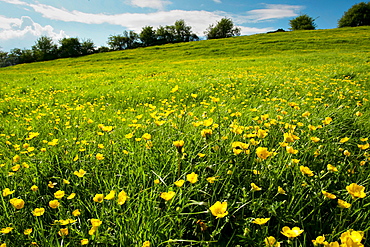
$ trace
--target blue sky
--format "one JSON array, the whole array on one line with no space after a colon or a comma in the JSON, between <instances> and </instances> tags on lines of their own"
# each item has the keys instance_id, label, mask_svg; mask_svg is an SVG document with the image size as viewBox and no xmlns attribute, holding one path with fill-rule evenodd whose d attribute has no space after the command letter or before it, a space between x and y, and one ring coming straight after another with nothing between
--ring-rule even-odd
<instances>
[{"instance_id":1,"label":"blue sky","mask_svg":"<svg viewBox=\"0 0 370 247\"><path fill-rule=\"evenodd\" d=\"M41 35L51 37L55 42L64 37L77 37L81 40L92 39L96 46L105 46L109 36L120 34L125 30L133 30L139 34L143 26L152 26L156 28L161 25L172 25L176 20L183 19L198 36L204 36L204 32L208 26L225 17L232 19L235 25L240 27L243 35L261 33L281 28L288 30L290 20L302 14L306 14L314 18L318 29L328 29L337 27L337 22L350 7L362 1L342 0L265 0L260 1L240 0L107 0L0 0L0 50L7 51L13 48L29 49Z\"/></svg>"}]
</instances>

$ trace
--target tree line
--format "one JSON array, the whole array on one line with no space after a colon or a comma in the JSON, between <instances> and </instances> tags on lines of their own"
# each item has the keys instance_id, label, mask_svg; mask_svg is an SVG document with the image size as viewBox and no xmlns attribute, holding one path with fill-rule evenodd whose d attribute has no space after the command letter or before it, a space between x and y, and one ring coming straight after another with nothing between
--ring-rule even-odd
<instances>
[{"instance_id":1,"label":"tree line","mask_svg":"<svg viewBox=\"0 0 370 247\"><path fill-rule=\"evenodd\" d=\"M97 53L113 51L158 45L183 42L198 41L199 37L191 31L192 27L188 26L183 19L175 21L174 25L161 26L155 30L152 26L144 26L139 34L132 31L125 31L121 34L108 36L107 46L97 47L91 39L81 41L78 37L68 38L64 38L59 40L57 45L50 37L42 36L36 40L35 44L29 49L23 49L15 48L8 52L0 51L0 67L10 66L23 63L29 63L39 61L46 61L60 58L75 57ZM209 26L205 34L207 39L225 38L240 35L240 29L236 27L231 19L227 18L222 18L217 24Z\"/></svg>"},{"instance_id":2,"label":"tree line","mask_svg":"<svg viewBox=\"0 0 370 247\"><path fill-rule=\"evenodd\" d=\"M123 34L109 36L107 41L108 47L104 46L97 48L91 39L83 40L82 41L77 38L62 38L56 45L50 37L41 36L30 49L24 49L14 48L9 53L0 51L0 67L9 66L22 63L29 63L37 61L45 61L60 58L74 57L96 53L113 51L173 43L195 41L200 40L198 36L191 31L192 27L188 26L184 20L178 20L172 25L161 26L155 29L151 26L144 26L139 34L132 31L124 31ZM370 3L361 2L352 6L341 18L338 22L338 27L352 27L370 25ZM211 24L204 33L207 39L211 39L226 38L240 35L240 28L236 27L231 19L227 18L223 18L215 24ZM315 19L305 14L297 17L289 21L290 30L294 31L299 30L312 30L316 29ZM285 30L279 28L276 32Z\"/></svg>"}]
</instances>

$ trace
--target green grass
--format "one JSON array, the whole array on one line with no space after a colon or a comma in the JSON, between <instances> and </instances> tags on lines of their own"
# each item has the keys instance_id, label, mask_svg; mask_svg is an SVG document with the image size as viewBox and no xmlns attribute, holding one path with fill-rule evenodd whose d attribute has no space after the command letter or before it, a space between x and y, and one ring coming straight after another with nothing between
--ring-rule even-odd
<instances>
[{"instance_id":1,"label":"green grass","mask_svg":"<svg viewBox=\"0 0 370 247\"><path fill-rule=\"evenodd\" d=\"M8 233L0 233L0 242L12 246L27 246L35 242L41 246L79 246L82 239L89 239L89 246L143 246L144 241L150 241L151 246L265 246L264 239L272 235L284 246L312 246L312 240L323 234L328 242L340 241L340 236L348 230L363 231L367 237L370 226L369 196L353 199L345 187L353 183L364 186L366 194L369 186L369 148L362 146L369 142L370 124L369 96L370 56L370 27L302 31L257 35L159 46L0 68L0 188L14 190L13 194L0 196L0 229L8 227L14 228ZM217 219L208 209L218 201L227 203L227 215ZM280 232L284 226L297 227L304 230L302 234L290 240ZM93 199L96 194L106 195L112 190L116 191L114 199L96 203ZM58 190L65 191L65 197L58 199L60 206L54 209L49 206ZM24 207L17 209L8 201L14 197L25 201ZM117 195L124 190L129 198L122 206L117 203ZM256 156L259 147L266 147L270 155L265 159ZM92 219L100 219L102 223L95 232L91 232ZM160 197L161 192L176 192L172 199L167 201ZM293 134L300 138L292 142L284 142L284 134ZM251 222L256 218L271 218L264 226ZM187 182L187 174L198 174L198 181L194 183ZM338 199L344 200L352 206L346 209L338 207ZM32 211L36 208L45 208L43 216L33 216ZM54 220L77 220L63 227ZM308 167L314 175L310 176L301 172L300 166ZM184 140L183 150L174 146L173 141ZM324 198L323 190L336 195L336 199ZM58 231L68 227L68 236L59 236ZM73 174L80 169L87 171L82 178ZM248 148L234 147L236 142L249 144ZM285 145L293 147L298 153L287 153ZM181 188L173 184L180 179L186 180ZM251 182L261 187L261 191L252 191ZM211 129L213 134L201 136L203 129ZM335 166L338 171L327 170L328 163ZM25 235L23 230L31 228L33 233ZM286 190L285 194L278 193L278 186ZM82 212L77 216L72 213L76 208ZM66 199L72 193L77 193L73 199ZM30 189L32 185L38 186L37 192ZM362 242L366 247L369 242L366 237ZM57 184L52 188L48 187L49 182ZM37 132L37 136L31 138L30 133ZM345 142L339 142L344 137L350 138Z\"/></svg>"}]
</instances>

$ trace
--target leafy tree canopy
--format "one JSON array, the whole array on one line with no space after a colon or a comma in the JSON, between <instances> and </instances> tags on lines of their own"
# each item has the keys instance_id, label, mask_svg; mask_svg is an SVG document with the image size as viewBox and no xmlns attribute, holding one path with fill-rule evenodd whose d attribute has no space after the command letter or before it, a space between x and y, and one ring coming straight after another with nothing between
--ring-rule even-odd
<instances>
[{"instance_id":1,"label":"leafy tree canopy","mask_svg":"<svg viewBox=\"0 0 370 247\"><path fill-rule=\"evenodd\" d=\"M241 31L241 29L237 27L235 27L233 22L231 19L227 18L223 18L219 21L218 21L216 25L211 24L205 32L207 39L212 39L225 38L235 36L239 36Z\"/></svg>"},{"instance_id":2,"label":"leafy tree canopy","mask_svg":"<svg viewBox=\"0 0 370 247\"><path fill-rule=\"evenodd\" d=\"M338 22L338 27L348 27L365 26L370 25L370 2L366 3L365 2L361 2L352 6L347 12L345 12L341 19Z\"/></svg>"},{"instance_id":3,"label":"leafy tree canopy","mask_svg":"<svg viewBox=\"0 0 370 247\"><path fill-rule=\"evenodd\" d=\"M315 30L316 28L316 24L314 23L315 19L305 14L303 15L301 15L291 20L290 21L289 23L291 27L290 30L294 31L299 30Z\"/></svg>"}]
</instances>

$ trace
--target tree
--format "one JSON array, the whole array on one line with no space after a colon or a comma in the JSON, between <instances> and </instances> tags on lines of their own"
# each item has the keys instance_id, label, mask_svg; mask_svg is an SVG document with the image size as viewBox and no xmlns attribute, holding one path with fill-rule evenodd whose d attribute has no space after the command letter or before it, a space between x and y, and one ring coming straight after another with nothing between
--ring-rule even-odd
<instances>
[{"instance_id":1,"label":"tree","mask_svg":"<svg viewBox=\"0 0 370 247\"><path fill-rule=\"evenodd\" d=\"M139 37L142 42L144 46L150 46L155 44L157 40L156 34L152 26L147 26L143 27L141 32L139 36Z\"/></svg>"},{"instance_id":2,"label":"tree","mask_svg":"<svg viewBox=\"0 0 370 247\"><path fill-rule=\"evenodd\" d=\"M175 40L175 27L173 26L167 26L165 27L161 26L156 30L156 34L158 42L158 43L162 44L169 43L173 43Z\"/></svg>"},{"instance_id":3,"label":"tree","mask_svg":"<svg viewBox=\"0 0 370 247\"><path fill-rule=\"evenodd\" d=\"M361 2L352 6L349 10L344 13L344 14L338 22L338 27L348 27L365 26L370 25L370 2L366 3L365 2Z\"/></svg>"},{"instance_id":4,"label":"tree","mask_svg":"<svg viewBox=\"0 0 370 247\"><path fill-rule=\"evenodd\" d=\"M108 37L108 41L107 44L109 45L110 49L115 50L113 51L122 50L126 48L127 41L127 38L121 35L112 35Z\"/></svg>"},{"instance_id":5,"label":"tree","mask_svg":"<svg viewBox=\"0 0 370 247\"><path fill-rule=\"evenodd\" d=\"M174 37L176 42L187 42L199 39L197 35L191 32L191 27L186 25L185 21L181 19L182 20L177 20L174 25L173 28L171 28L174 32Z\"/></svg>"},{"instance_id":6,"label":"tree","mask_svg":"<svg viewBox=\"0 0 370 247\"><path fill-rule=\"evenodd\" d=\"M53 59L57 58L57 45L53 43L53 42L52 38L45 36L40 36L42 37L38 38L34 46L33 44L32 49L35 55L37 61L44 61Z\"/></svg>"},{"instance_id":7,"label":"tree","mask_svg":"<svg viewBox=\"0 0 370 247\"><path fill-rule=\"evenodd\" d=\"M64 38L59 41L60 45L61 43L61 47L59 47L59 50L60 56L65 58L68 57L76 57L81 55L81 44L78 38Z\"/></svg>"},{"instance_id":8,"label":"tree","mask_svg":"<svg viewBox=\"0 0 370 247\"><path fill-rule=\"evenodd\" d=\"M301 15L289 21L290 26L291 26L290 30L294 31L299 30L315 30L316 28L316 24L314 23L315 19L312 18L305 14L306 15Z\"/></svg>"},{"instance_id":9,"label":"tree","mask_svg":"<svg viewBox=\"0 0 370 247\"><path fill-rule=\"evenodd\" d=\"M130 49L134 48L138 46L138 42L137 42L139 38L139 35L133 31L124 31L123 34L124 38L125 36L127 41L126 45L126 49Z\"/></svg>"},{"instance_id":10,"label":"tree","mask_svg":"<svg viewBox=\"0 0 370 247\"><path fill-rule=\"evenodd\" d=\"M81 51L82 55L86 55L91 54L95 52L95 46L92 40L90 39L86 39L88 40L84 40L81 44Z\"/></svg>"},{"instance_id":11,"label":"tree","mask_svg":"<svg viewBox=\"0 0 370 247\"><path fill-rule=\"evenodd\" d=\"M237 27L235 27L233 22L231 19L227 18L222 18L221 20L216 23L216 25L211 24L205 32L207 39L211 39L226 38L234 36L239 36L241 31L241 29Z\"/></svg>"}]
</instances>

